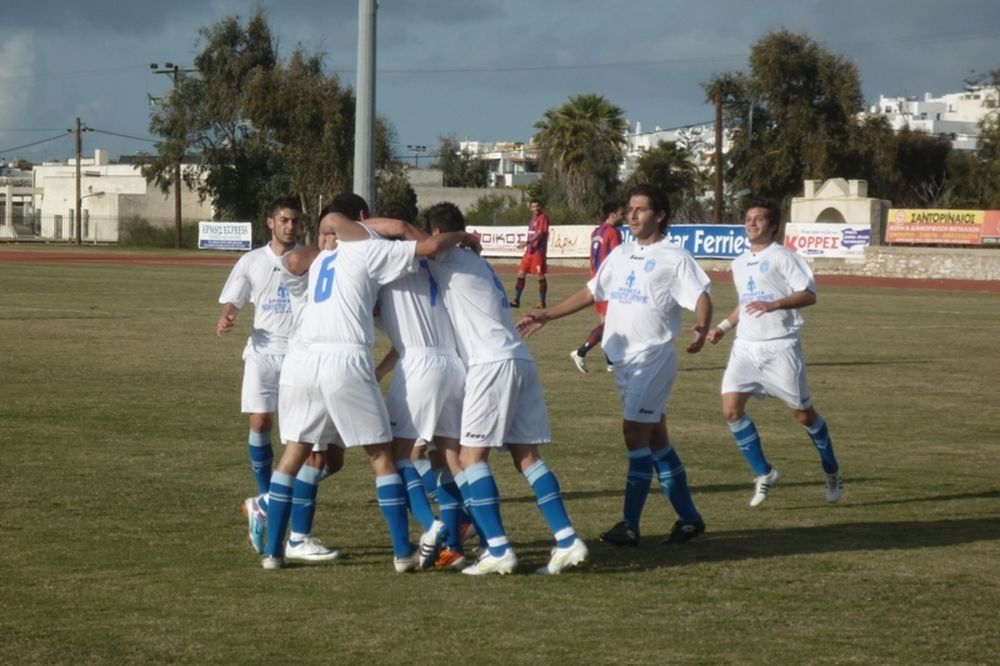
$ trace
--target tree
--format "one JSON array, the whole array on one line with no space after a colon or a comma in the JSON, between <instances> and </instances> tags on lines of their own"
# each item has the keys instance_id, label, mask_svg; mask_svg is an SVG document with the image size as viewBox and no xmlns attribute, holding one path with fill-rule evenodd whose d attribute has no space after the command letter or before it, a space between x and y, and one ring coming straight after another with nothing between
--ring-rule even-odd
<instances>
[{"instance_id":1,"label":"tree","mask_svg":"<svg viewBox=\"0 0 1000 666\"><path fill-rule=\"evenodd\" d=\"M625 151L627 125L621 108L609 102L604 96L592 93L573 96L561 106L547 110L542 119L534 124L538 131L534 141L541 147L541 163L549 189L556 186L564 191L567 203L572 207L597 210L601 204L612 196L618 186L618 169Z\"/></svg>"},{"instance_id":2,"label":"tree","mask_svg":"<svg viewBox=\"0 0 1000 666\"><path fill-rule=\"evenodd\" d=\"M782 201L801 191L803 180L808 178L855 177L865 164L863 147L857 142L858 116L863 109L860 79L856 66L842 57L831 53L807 36L780 29L763 37L751 49L749 74L730 72L718 76L704 85L709 101L722 97L725 123L732 135L727 179L735 189L750 189L754 195L767 196Z\"/></svg>"},{"instance_id":3,"label":"tree","mask_svg":"<svg viewBox=\"0 0 1000 666\"><path fill-rule=\"evenodd\" d=\"M688 149L675 142L665 141L640 155L633 173L626 184L624 190L639 184L653 184L664 190L670 198L673 220L686 220L703 221L706 216L698 200L707 186L707 176L695 164L694 157Z\"/></svg>"},{"instance_id":4,"label":"tree","mask_svg":"<svg viewBox=\"0 0 1000 666\"><path fill-rule=\"evenodd\" d=\"M453 134L440 137L439 142L437 167L443 172L443 186L448 187L486 187L488 183L488 164L467 150L462 150L458 141Z\"/></svg>"}]
</instances>

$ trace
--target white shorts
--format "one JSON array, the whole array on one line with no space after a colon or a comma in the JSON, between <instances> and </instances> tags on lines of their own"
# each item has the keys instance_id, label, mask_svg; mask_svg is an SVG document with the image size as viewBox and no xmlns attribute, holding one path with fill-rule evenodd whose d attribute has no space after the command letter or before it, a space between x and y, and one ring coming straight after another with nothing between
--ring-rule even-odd
<instances>
[{"instance_id":1,"label":"white shorts","mask_svg":"<svg viewBox=\"0 0 1000 666\"><path fill-rule=\"evenodd\" d=\"M278 395L279 381L284 354L269 354L258 352L249 341L244 350L242 357L245 363L241 396L241 413L258 414L274 413L278 408Z\"/></svg>"},{"instance_id":2,"label":"white shorts","mask_svg":"<svg viewBox=\"0 0 1000 666\"><path fill-rule=\"evenodd\" d=\"M292 367L305 361L305 352L291 349L285 356L282 367L278 400L279 430L282 443L295 442L313 444L313 451L326 451L330 444L343 448L331 415L325 412L315 414L313 420L299 423L298 429L294 432L289 430L284 415L293 413L296 402L303 399L302 388L308 390L309 386L296 385L294 381L301 376L302 372Z\"/></svg>"},{"instance_id":3,"label":"white shorts","mask_svg":"<svg viewBox=\"0 0 1000 666\"><path fill-rule=\"evenodd\" d=\"M462 405L465 389L465 367L457 354L440 351L416 351L408 350L400 359L393 371L386 402L393 434L400 438L430 440L436 436L458 439L461 430Z\"/></svg>"},{"instance_id":4,"label":"white shorts","mask_svg":"<svg viewBox=\"0 0 1000 666\"><path fill-rule=\"evenodd\" d=\"M331 418L342 443L346 447L386 443L391 441L392 437L387 410L374 374L374 364L368 347L352 345L329 345L311 349L303 354L302 358L288 368L289 374L284 383L292 389L287 392L286 411L280 414L282 437L294 441L320 427L325 417Z\"/></svg>"},{"instance_id":5,"label":"white shorts","mask_svg":"<svg viewBox=\"0 0 1000 666\"><path fill-rule=\"evenodd\" d=\"M626 360L615 363L614 369L616 383L623 408L623 418L628 421L647 423L657 423L665 412L667 402L676 377L678 362L676 352L671 343L661 348L640 353Z\"/></svg>"},{"instance_id":6,"label":"white shorts","mask_svg":"<svg viewBox=\"0 0 1000 666\"><path fill-rule=\"evenodd\" d=\"M468 369L460 441L462 446L496 448L508 444L543 444L551 441L550 425L542 388L534 360L510 359L491 363L473 365Z\"/></svg>"},{"instance_id":7,"label":"white shorts","mask_svg":"<svg viewBox=\"0 0 1000 666\"><path fill-rule=\"evenodd\" d=\"M737 338L733 345L722 383L721 393L749 393L761 398L771 396L780 400L793 409L806 409L813 404L807 383L805 360L800 341L796 338L757 342Z\"/></svg>"}]
</instances>

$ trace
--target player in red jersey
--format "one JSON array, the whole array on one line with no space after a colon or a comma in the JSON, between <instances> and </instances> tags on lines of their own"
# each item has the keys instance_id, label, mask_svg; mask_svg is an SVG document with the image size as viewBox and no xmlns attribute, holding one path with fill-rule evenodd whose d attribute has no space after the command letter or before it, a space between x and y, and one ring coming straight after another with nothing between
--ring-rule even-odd
<instances>
[{"instance_id":1,"label":"player in red jersey","mask_svg":"<svg viewBox=\"0 0 1000 666\"><path fill-rule=\"evenodd\" d=\"M535 305L536 309L546 308L547 281L546 277L547 269L546 257L549 232L549 220L543 209L541 201L537 199L531 199L529 206L532 215L528 227L528 236L526 240L518 243L517 248L525 250L517 273L514 298L510 303L510 307L520 307L520 300L526 281L526 275L530 273L537 276L539 285L539 302Z\"/></svg>"},{"instance_id":2,"label":"player in red jersey","mask_svg":"<svg viewBox=\"0 0 1000 666\"><path fill-rule=\"evenodd\" d=\"M601 264L613 250L621 244L621 227L625 214L625 205L620 201L608 201L602 207L602 223L592 232L590 250L590 264L592 277L596 275ZM583 343L578 349L571 352L570 356L577 368L583 373L588 373L585 358L588 352L602 340L604 329L604 321L607 309L607 301L593 303L600 322L588 335ZM608 372L613 371L613 364L606 358Z\"/></svg>"}]
</instances>

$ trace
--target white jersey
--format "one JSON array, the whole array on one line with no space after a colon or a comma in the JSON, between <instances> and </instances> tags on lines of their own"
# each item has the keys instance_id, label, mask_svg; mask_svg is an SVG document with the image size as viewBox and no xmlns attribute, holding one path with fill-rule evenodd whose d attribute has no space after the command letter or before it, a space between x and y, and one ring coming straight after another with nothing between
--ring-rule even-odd
<instances>
[{"instance_id":1,"label":"white jersey","mask_svg":"<svg viewBox=\"0 0 1000 666\"><path fill-rule=\"evenodd\" d=\"M419 259L419 271L407 275L383 287L379 293L378 301L381 314L382 327L396 349L402 356L410 349L438 349L457 353L457 345L452 325L436 280L430 270L428 259Z\"/></svg>"},{"instance_id":2,"label":"white jersey","mask_svg":"<svg viewBox=\"0 0 1000 666\"><path fill-rule=\"evenodd\" d=\"M286 287L281 283L279 258L267 244L244 254L238 261L232 270L219 297L219 304L230 303L241 309L250 301L254 306L254 319L248 344L260 353L285 354L292 327L292 307Z\"/></svg>"},{"instance_id":3,"label":"white jersey","mask_svg":"<svg viewBox=\"0 0 1000 666\"><path fill-rule=\"evenodd\" d=\"M360 345L370 348L374 341L374 330L372 314L379 288L418 269L415 253L415 241L391 241L379 239L338 243L336 250L320 252L309 268L307 300L303 310L298 340L305 346L314 348L318 345Z\"/></svg>"},{"instance_id":4,"label":"white jersey","mask_svg":"<svg viewBox=\"0 0 1000 666\"><path fill-rule=\"evenodd\" d=\"M297 340L302 317L302 312L307 301L308 281L309 274L296 275L288 271L285 261L287 254L280 259L281 270L279 277L286 290L292 307L292 323L288 343L289 351L299 346Z\"/></svg>"},{"instance_id":5,"label":"white jersey","mask_svg":"<svg viewBox=\"0 0 1000 666\"><path fill-rule=\"evenodd\" d=\"M643 245L633 242L620 245L602 263L597 274L587 284L596 301L608 301L602 346L609 359L616 364L648 350L670 344L679 335L682 325L682 309L694 310L701 294L710 291L710 279L688 252L664 240L650 245Z\"/></svg>"},{"instance_id":6,"label":"white jersey","mask_svg":"<svg viewBox=\"0 0 1000 666\"><path fill-rule=\"evenodd\" d=\"M755 301L776 301L798 291L808 290L816 293L815 281L809 266L801 256L777 243L773 243L759 253L747 251L733 261L732 268L734 283L738 293L740 312L736 335L741 339L749 341L761 341L796 337L804 323L804 319L799 309L782 309L760 315L747 313L745 309L748 304Z\"/></svg>"},{"instance_id":7,"label":"white jersey","mask_svg":"<svg viewBox=\"0 0 1000 666\"><path fill-rule=\"evenodd\" d=\"M429 261L429 267L442 293L446 307L452 322L460 353L468 366L510 359L534 360L513 323L509 305L503 285L488 262L471 250L455 248Z\"/></svg>"}]
</instances>

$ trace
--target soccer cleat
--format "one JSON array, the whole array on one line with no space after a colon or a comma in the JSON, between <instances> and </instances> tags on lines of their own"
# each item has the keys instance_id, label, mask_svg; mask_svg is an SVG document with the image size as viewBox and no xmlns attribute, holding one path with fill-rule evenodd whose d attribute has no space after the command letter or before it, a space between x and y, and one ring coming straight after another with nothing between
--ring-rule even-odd
<instances>
[{"instance_id":1,"label":"soccer cleat","mask_svg":"<svg viewBox=\"0 0 1000 666\"><path fill-rule=\"evenodd\" d=\"M444 569L458 568L465 564L466 559L464 554L455 551L447 547L442 547L434 565L435 569L441 570Z\"/></svg>"},{"instance_id":2,"label":"soccer cleat","mask_svg":"<svg viewBox=\"0 0 1000 666\"><path fill-rule=\"evenodd\" d=\"M609 373L613 373L615 371L615 367L613 363L608 363L606 367L606 371Z\"/></svg>"},{"instance_id":3,"label":"soccer cleat","mask_svg":"<svg viewBox=\"0 0 1000 666\"><path fill-rule=\"evenodd\" d=\"M264 570L277 570L283 568L285 564L284 560L280 557L270 556L264 556L261 561L261 565Z\"/></svg>"},{"instance_id":4,"label":"soccer cleat","mask_svg":"<svg viewBox=\"0 0 1000 666\"><path fill-rule=\"evenodd\" d=\"M503 575L512 573L517 564L517 559L512 548L508 547L504 554L498 557L491 555L487 549L474 564L462 569L463 574L476 576L496 573L497 574Z\"/></svg>"},{"instance_id":5,"label":"soccer cleat","mask_svg":"<svg viewBox=\"0 0 1000 666\"><path fill-rule=\"evenodd\" d=\"M752 508L760 505L768 498L768 494L773 487L777 484L780 478L780 473L777 468L772 468L771 472L765 475L755 477L755 492L749 504Z\"/></svg>"},{"instance_id":6,"label":"soccer cleat","mask_svg":"<svg viewBox=\"0 0 1000 666\"><path fill-rule=\"evenodd\" d=\"M462 524L459 531L459 540L464 543L467 540L477 535L474 523L470 520Z\"/></svg>"},{"instance_id":7,"label":"soccer cleat","mask_svg":"<svg viewBox=\"0 0 1000 666\"><path fill-rule=\"evenodd\" d=\"M413 548L409 555L402 557L394 557L394 566L397 573L402 573L413 572L418 568L420 561L420 556L419 549Z\"/></svg>"},{"instance_id":8,"label":"soccer cleat","mask_svg":"<svg viewBox=\"0 0 1000 666\"><path fill-rule=\"evenodd\" d=\"M419 543L420 565L424 569L429 568L435 563L443 541L447 535L447 529L442 521L435 519L429 529L421 535Z\"/></svg>"},{"instance_id":9,"label":"soccer cleat","mask_svg":"<svg viewBox=\"0 0 1000 666\"><path fill-rule=\"evenodd\" d=\"M247 518L248 524L248 540L257 553L262 553L264 549L267 533L267 514L261 505L258 497L246 498L242 506L242 514Z\"/></svg>"},{"instance_id":10,"label":"soccer cleat","mask_svg":"<svg viewBox=\"0 0 1000 666\"><path fill-rule=\"evenodd\" d=\"M544 302L540 301L533 306L533 309L544 309L546 308L546 304Z\"/></svg>"},{"instance_id":11,"label":"soccer cleat","mask_svg":"<svg viewBox=\"0 0 1000 666\"><path fill-rule=\"evenodd\" d=\"M318 539L310 536L303 540L296 542L289 540L286 545L285 556L288 560L295 560L307 562L321 562L332 561L340 558L341 554L340 550L326 546Z\"/></svg>"},{"instance_id":12,"label":"soccer cleat","mask_svg":"<svg viewBox=\"0 0 1000 666\"><path fill-rule=\"evenodd\" d=\"M509 302L509 306L512 308L520 308L520 304L519 299L514 299Z\"/></svg>"},{"instance_id":13,"label":"soccer cleat","mask_svg":"<svg viewBox=\"0 0 1000 666\"><path fill-rule=\"evenodd\" d=\"M660 543L664 545L680 545L705 532L705 523L701 520L691 521L677 520L674 525L669 536Z\"/></svg>"},{"instance_id":14,"label":"soccer cleat","mask_svg":"<svg viewBox=\"0 0 1000 666\"><path fill-rule=\"evenodd\" d=\"M600 536L601 541L619 546L637 546L639 543L639 534L638 530L632 527L627 522L623 521L618 523L611 529Z\"/></svg>"},{"instance_id":15,"label":"soccer cleat","mask_svg":"<svg viewBox=\"0 0 1000 666\"><path fill-rule=\"evenodd\" d=\"M584 562L588 556L588 550L584 542L578 536L570 545L564 548L556 547L552 549L550 560L547 565L536 570L536 574L547 575L556 575L561 573Z\"/></svg>"},{"instance_id":16,"label":"soccer cleat","mask_svg":"<svg viewBox=\"0 0 1000 666\"><path fill-rule=\"evenodd\" d=\"M826 498L829 503L835 503L839 501L843 493L843 480L839 472L825 474L826 492Z\"/></svg>"},{"instance_id":17,"label":"soccer cleat","mask_svg":"<svg viewBox=\"0 0 1000 666\"><path fill-rule=\"evenodd\" d=\"M580 355L576 349L570 353L570 357L573 361L577 368L581 373L587 374L586 361L585 357Z\"/></svg>"}]
</instances>

